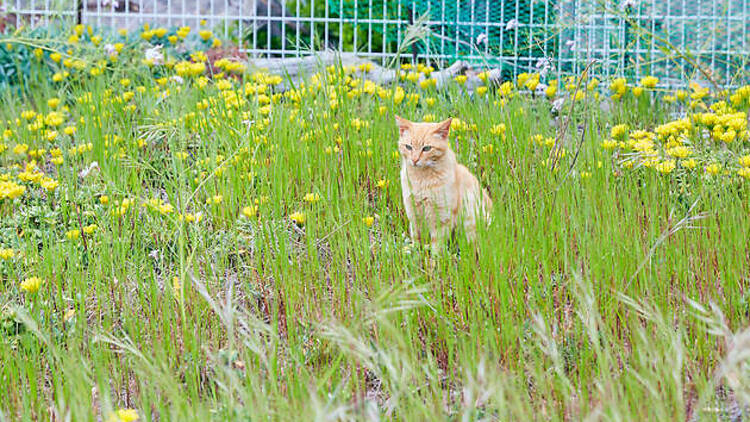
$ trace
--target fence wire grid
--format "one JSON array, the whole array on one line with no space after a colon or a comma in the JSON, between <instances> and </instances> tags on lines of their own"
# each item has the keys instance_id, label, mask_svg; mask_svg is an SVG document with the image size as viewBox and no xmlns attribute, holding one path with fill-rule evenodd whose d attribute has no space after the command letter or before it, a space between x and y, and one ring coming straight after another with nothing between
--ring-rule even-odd
<instances>
[{"instance_id":1,"label":"fence wire grid","mask_svg":"<svg viewBox=\"0 0 750 422\"><path fill-rule=\"evenodd\" d=\"M59 19L91 25L101 31L125 28L133 31L147 23L153 26L206 26L220 36L236 43L242 51L253 57L288 57L305 55L324 49L352 52L377 60L386 60L398 56L406 60L431 62L440 65L459 59L500 67L509 78L523 72L550 71L562 74L578 74L593 60L593 73L603 77L622 76L637 79L646 75L658 76L663 86L680 86L692 80L701 80L730 88L748 83L750 52L750 0L374 0L370 1L354 0L0 0L4 13L20 24L44 25ZM405 40L416 36L418 40L404 49Z\"/></svg>"}]
</instances>

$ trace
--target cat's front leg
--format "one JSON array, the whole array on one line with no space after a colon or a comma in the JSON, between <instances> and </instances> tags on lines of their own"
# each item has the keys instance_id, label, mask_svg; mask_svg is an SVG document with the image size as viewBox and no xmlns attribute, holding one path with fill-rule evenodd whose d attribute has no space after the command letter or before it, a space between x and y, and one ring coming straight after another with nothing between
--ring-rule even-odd
<instances>
[{"instance_id":1,"label":"cat's front leg","mask_svg":"<svg viewBox=\"0 0 750 422\"><path fill-rule=\"evenodd\" d=\"M430 219L431 225L430 229L431 241L431 248L434 253L441 253L446 246L447 239L452 229L452 221L450 212L442 212L438 211L435 216L436 217Z\"/></svg>"},{"instance_id":2,"label":"cat's front leg","mask_svg":"<svg viewBox=\"0 0 750 422\"><path fill-rule=\"evenodd\" d=\"M409 221L409 231L410 237L413 242L419 243L421 236L417 224L413 201L411 195L408 196L404 195L403 198L404 206L408 221Z\"/></svg>"}]
</instances>

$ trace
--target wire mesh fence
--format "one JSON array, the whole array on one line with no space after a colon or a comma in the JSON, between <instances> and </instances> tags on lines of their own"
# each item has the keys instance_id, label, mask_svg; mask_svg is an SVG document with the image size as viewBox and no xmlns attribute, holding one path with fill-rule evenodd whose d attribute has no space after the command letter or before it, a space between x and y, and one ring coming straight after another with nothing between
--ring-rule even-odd
<instances>
[{"instance_id":1,"label":"wire mesh fence","mask_svg":"<svg viewBox=\"0 0 750 422\"><path fill-rule=\"evenodd\" d=\"M346 51L375 59L398 58L442 64L458 59L500 67L509 78L523 72L579 73L593 60L592 72L604 77L623 76L636 79L646 75L657 75L665 86L683 85L689 80L702 79L720 86L732 86L747 83L750 54L750 0L371 0L6 0L2 7L18 23L47 24L54 19L65 19L91 25L101 31L125 28L133 30L147 23L153 26L205 26L240 46L241 50L252 56L285 57L305 55L323 49Z\"/></svg>"}]
</instances>

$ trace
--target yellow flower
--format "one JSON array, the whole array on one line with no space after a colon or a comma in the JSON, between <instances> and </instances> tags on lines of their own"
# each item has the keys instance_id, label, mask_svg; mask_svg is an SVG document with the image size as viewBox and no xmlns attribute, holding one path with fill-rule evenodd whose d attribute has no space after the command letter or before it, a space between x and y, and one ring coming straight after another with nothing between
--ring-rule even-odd
<instances>
[{"instance_id":1,"label":"yellow flower","mask_svg":"<svg viewBox=\"0 0 750 422\"><path fill-rule=\"evenodd\" d=\"M362 219L363 222L368 228L373 226L375 220L374 217L370 216L367 216Z\"/></svg>"},{"instance_id":2,"label":"yellow flower","mask_svg":"<svg viewBox=\"0 0 750 422\"><path fill-rule=\"evenodd\" d=\"M389 183L390 182L384 179L381 179L377 181L376 186L377 188L381 189L385 189L388 187Z\"/></svg>"},{"instance_id":3,"label":"yellow flower","mask_svg":"<svg viewBox=\"0 0 750 422\"><path fill-rule=\"evenodd\" d=\"M161 38L165 36L167 32L167 29L162 27L154 30L154 35L155 33L156 37Z\"/></svg>"},{"instance_id":4,"label":"yellow flower","mask_svg":"<svg viewBox=\"0 0 750 422\"><path fill-rule=\"evenodd\" d=\"M80 236L80 230L76 229L74 229L66 232L66 237L71 240L75 240L79 238Z\"/></svg>"},{"instance_id":5,"label":"yellow flower","mask_svg":"<svg viewBox=\"0 0 750 422\"><path fill-rule=\"evenodd\" d=\"M223 80L220 80L216 83L216 87L220 90L227 90L233 87L231 81L225 79L221 79Z\"/></svg>"},{"instance_id":6,"label":"yellow flower","mask_svg":"<svg viewBox=\"0 0 750 422\"><path fill-rule=\"evenodd\" d=\"M695 169L696 168L698 163L695 159L692 158L688 159L680 160L681 166L689 170Z\"/></svg>"},{"instance_id":7,"label":"yellow flower","mask_svg":"<svg viewBox=\"0 0 750 422\"><path fill-rule=\"evenodd\" d=\"M109 198L107 195L103 195L99 197L99 202L103 205L107 205L109 202Z\"/></svg>"},{"instance_id":8,"label":"yellow flower","mask_svg":"<svg viewBox=\"0 0 750 422\"><path fill-rule=\"evenodd\" d=\"M642 87L634 87L632 90L633 93L635 97L640 97L640 96L643 92L644 88Z\"/></svg>"},{"instance_id":9,"label":"yellow flower","mask_svg":"<svg viewBox=\"0 0 750 422\"><path fill-rule=\"evenodd\" d=\"M186 213L183 215L179 215L178 217L180 221L184 221L188 223L199 222L202 218L202 214Z\"/></svg>"},{"instance_id":10,"label":"yellow flower","mask_svg":"<svg viewBox=\"0 0 750 422\"><path fill-rule=\"evenodd\" d=\"M27 293L32 294L37 293L41 286L42 280L38 277L35 276L27 278L21 282L20 286L21 290L25 291Z\"/></svg>"},{"instance_id":11,"label":"yellow flower","mask_svg":"<svg viewBox=\"0 0 750 422\"><path fill-rule=\"evenodd\" d=\"M0 248L0 259L4 260L8 260L13 258L15 256L15 252L13 249L7 248Z\"/></svg>"},{"instance_id":12,"label":"yellow flower","mask_svg":"<svg viewBox=\"0 0 750 422\"><path fill-rule=\"evenodd\" d=\"M242 213L245 217L250 218L252 218L256 216L258 212L258 205L254 205L250 206L247 206L242 209Z\"/></svg>"},{"instance_id":13,"label":"yellow flower","mask_svg":"<svg viewBox=\"0 0 750 422\"><path fill-rule=\"evenodd\" d=\"M744 156L743 156L738 159L739 163L742 167L750 167L750 155L746 155Z\"/></svg>"},{"instance_id":14,"label":"yellow flower","mask_svg":"<svg viewBox=\"0 0 750 422\"><path fill-rule=\"evenodd\" d=\"M651 76L645 76L647 77L643 77L640 81L641 86L645 88L652 89L658 84L659 80L657 77Z\"/></svg>"},{"instance_id":15,"label":"yellow flower","mask_svg":"<svg viewBox=\"0 0 750 422\"><path fill-rule=\"evenodd\" d=\"M600 145L603 149L608 150L612 150L618 146L618 142L616 140L610 139L602 141Z\"/></svg>"},{"instance_id":16,"label":"yellow flower","mask_svg":"<svg viewBox=\"0 0 750 422\"><path fill-rule=\"evenodd\" d=\"M212 31L203 29L205 30L199 30L199 35L204 41L207 40L213 36Z\"/></svg>"},{"instance_id":17,"label":"yellow flower","mask_svg":"<svg viewBox=\"0 0 750 422\"><path fill-rule=\"evenodd\" d=\"M40 184L43 188L49 192L53 191L59 186L59 182L53 179L46 177L41 180Z\"/></svg>"},{"instance_id":18,"label":"yellow flower","mask_svg":"<svg viewBox=\"0 0 750 422\"><path fill-rule=\"evenodd\" d=\"M531 91L535 91L536 87L539 85L539 81L540 75L535 73L535 74L531 75L527 81L525 82L524 86Z\"/></svg>"},{"instance_id":19,"label":"yellow flower","mask_svg":"<svg viewBox=\"0 0 750 422\"><path fill-rule=\"evenodd\" d=\"M494 125L490 130L491 135L499 136L504 136L506 131L506 125L502 123Z\"/></svg>"},{"instance_id":20,"label":"yellow flower","mask_svg":"<svg viewBox=\"0 0 750 422\"><path fill-rule=\"evenodd\" d=\"M60 103L60 99L58 98L49 98L47 102L49 108L53 109L57 108Z\"/></svg>"},{"instance_id":21,"label":"yellow flower","mask_svg":"<svg viewBox=\"0 0 750 422\"><path fill-rule=\"evenodd\" d=\"M303 225L306 221L306 217L304 213L300 212L294 212L289 216L290 220L291 220L299 225Z\"/></svg>"},{"instance_id":22,"label":"yellow flower","mask_svg":"<svg viewBox=\"0 0 750 422\"><path fill-rule=\"evenodd\" d=\"M618 124L620 125L613 126L610 133L610 136L615 139L621 138L622 136L627 134L628 128L628 126L624 124Z\"/></svg>"},{"instance_id":23,"label":"yellow flower","mask_svg":"<svg viewBox=\"0 0 750 422\"><path fill-rule=\"evenodd\" d=\"M18 155L25 155L29 148L27 144L18 144L13 148L13 152Z\"/></svg>"},{"instance_id":24,"label":"yellow flower","mask_svg":"<svg viewBox=\"0 0 750 422\"><path fill-rule=\"evenodd\" d=\"M547 97L548 98L552 98L556 95L557 89L557 85L549 85L545 90L545 94Z\"/></svg>"},{"instance_id":25,"label":"yellow flower","mask_svg":"<svg viewBox=\"0 0 750 422\"><path fill-rule=\"evenodd\" d=\"M710 175L718 175L721 170L721 166L717 163L713 163L708 165L705 167L706 174L707 173Z\"/></svg>"},{"instance_id":26,"label":"yellow flower","mask_svg":"<svg viewBox=\"0 0 750 422\"><path fill-rule=\"evenodd\" d=\"M476 88L476 91L477 95L482 96L483 96L487 93L488 89L488 87L486 86L480 86Z\"/></svg>"},{"instance_id":27,"label":"yellow flower","mask_svg":"<svg viewBox=\"0 0 750 422\"><path fill-rule=\"evenodd\" d=\"M207 199L206 204L210 205L212 204L217 205L223 202L223 195L215 195Z\"/></svg>"},{"instance_id":28,"label":"yellow flower","mask_svg":"<svg viewBox=\"0 0 750 422\"><path fill-rule=\"evenodd\" d=\"M675 160L666 160L660 162L655 165L655 169L661 173L666 174L668 174L672 172L676 166Z\"/></svg>"},{"instance_id":29,"label":"yellow flower","mask_svg":"<svg viewBox=\"0 0 750 422\"><path fill-rule=\"evenodd\" d=\"M531 74L525 72L520 74L519 74L517 78L517 85L519 88L525 86L525 85L527 81L531 76Z\"/></svg>"},{"instance_id":30,"label":"yellow flower","mask_svg":"<svg viewBox=\"0 0 750 422\"><path fill-rule=\"evenodd\" d=\"M465 75L457 75L454 79L458 84L463 85L465 84L467 80L467 76Z\"/></svg>"},{"instance_id":31,"label":"yellow flower","mask_svg":"<svg viewBox=\"0 0 750 422\"><path fill-rule=\"evenodd\" d=\"M402 102L405 97L405 91L399 86L398 86L393 94L393 100L394 104L398 105Z\"/></svg>"},{"instance_id":32,"label":"yellow flower","mask_svg":"<svg viewBox=\"0 0 750 422\"><path fill-rule=\"evenodd\" d=\"M129 31L125 28L121 28L117 30L119 35L124 37L127 36L128 32Z\"/></svg>"},{"instance_id":33,"label":"yellow flower","mask_svg":"<svg viewBox=\"0 0 750 422\"><path fill-rule=\"evenodd\" d=\"M124 87L128 87L131 83L130 79L126 78L124 78L120 80L120 85L122 85Z\"/></svg>"},{"instance_id":34,"label":"yellow flower","mask_svg":"<svg viewBox=\"0 0 750 422\"><path fill-rule=\"evenodd\" d=\"M709 94L709 87L701 87L697 82L691 82L689 85L693 92L690 94L690 98L694 100L701 100Z\"/></svg>"},{"instance_id":35,"label":"yellow flower","mask_svg":"<svg viewBox=\"0 0 750 422\"><path fill-rule=\"evenodd\" d=\"M320 199L320 195L317 193L309 193L304 196L304 200L307 202L313 203L319 201Z\"/></svg>"},{"instance_id":36,"label":"yellow flower","mask_svg":"<svg viewBox=\"0 0 750 422\"><path fill-rule=\"evenodd\" d=\"M26 187L11 181L0 181L0 199L4 199L7 198L12 200L17 198L23 195L26 191Z\"/></svg>"},{"instance_id":37,"label":"yellow flower","mask_svg":"<svg viewBox=\"0 0 750 422\"><path fill-rule=\"evenodd\" d=\"M692 154L692 150L690 148L680 145L667 149L665 152L669 155L678 158L685 158L690 155Z\"/></svg>"},{"instance_id":38,"label":"yellow flower","mask_svg":"<svg viewBox=\"0 0 750 422\"><path fill-rule=\"evenodd\" d=\"M499 86L498 91L501 96L510 96L513 90L513 86L512 82L508 81L505 82Z\"/></svg>"},{"instance_id":39,"label":"yellow flower","mask_svg":"<svg viewBox=\"0 0 750 422\"><path fill-rule=\"evenodd\" d=\"M83 228L83 232L88 235L92 234L97 230L98 226L95 224L91 224L84 227Z\"/></svg>"},{"instance_id":40,"label":"yellow flower","mask_svg":"<svg viewBox=\"0 0 750 422\"><path fill-rule=\"evenodd\" d=\"M738 168L737 174L742 177L746 179L750 180L750 167L743 167L739 169Z\"/></svg>"},{"instance_id":41,"label":"yellow flower","mask_svg":"<svg viewBox=\"0 0 750 422\"><path fill-rule=\"evenodd\" d=\"M627 80L624 78L617 78L612 81L609 87L613 94L613 98L617 99L621 98L627 91Z\"/></svg>"},{"instance_id":42,"label":"yellow flower","mask_svg":"<svg viewBox=\"0 0 750 422\"><path fill-rule=\"evenodd\" d=\"M437 80L433 78L427 78L429 79L424 79L420 81L420 87L423 89L427 89L431 87L435 87L437 82Z\"/></svg>"},{"instance_id":43,"label":"yellow flower","mask_svg":"<svg viewBox=\"0 0 750 422\"><path fill-rule=\"evenodd\" d=\"M139 418L137 411L134 409L125 409L123 408L111 413L110 414L106 422L136 422Z\"/></svg>"}]
</instances>

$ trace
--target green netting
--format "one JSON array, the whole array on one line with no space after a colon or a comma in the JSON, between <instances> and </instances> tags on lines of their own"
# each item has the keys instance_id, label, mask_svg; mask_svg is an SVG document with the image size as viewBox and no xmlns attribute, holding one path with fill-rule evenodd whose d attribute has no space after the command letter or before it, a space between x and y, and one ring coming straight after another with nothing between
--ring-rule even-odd
<instances>
[{"instance_id":1,"label":"green netting","mask_svg":"<svg viewBox=\"0 0 750 422\"><path fill-rule=\"evenodd\" d=\"M544 56L544 52L551 54L553 45L552 26L555 22L554 9L554 1L543 3L530 0L502 1L484 0L464 1L418 0L402 2L413 4L417 15L428 14L431 21L439 21L444 23L432 26L433 35L427 44L419 46L424 50L453 57L470 56L486 56L490 57L507 56L534 58Z\"/></svg>"},{"instance_id":2,"label":"green netting","mask_svg":"<svg viewBox=\"0 0 750 422\"><path fill-rule=\"evenodd\" d=\"M502 63L502 57L514 56L514 63L522 68L532 66L540 56L556 56L557 39L555 31L557 0L543 2L528 0L499 1L495 0L387 0L361 1L356 3L352 0L328 0L329 9L332 15L354 23L365 18L410 22L426 15L430 22L431 36L424 42L419 42L417 46L418 52L449 59L464 58ZM385 35L385 44L396 43L399 38L399 29L403 33L405 25L387 24L383 25L373 24L371 31Z\"/></svg>"}]
</instances>

